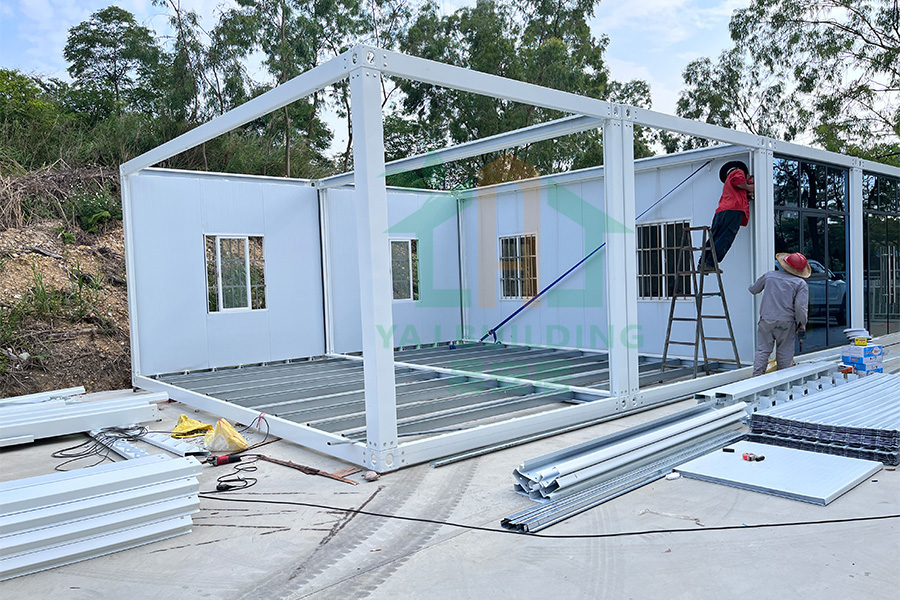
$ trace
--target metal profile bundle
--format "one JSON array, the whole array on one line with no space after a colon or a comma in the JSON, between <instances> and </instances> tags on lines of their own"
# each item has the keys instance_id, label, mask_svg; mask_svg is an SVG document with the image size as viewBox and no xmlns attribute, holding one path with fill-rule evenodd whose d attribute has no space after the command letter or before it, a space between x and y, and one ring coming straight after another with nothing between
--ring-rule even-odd
<instances>
[{"instance_id":1,"label":"metal profile bundle","mask_svg":"<svg viewBox=\"0 0 900 600\"><path fill-rule=\"evenodd\" d=\"M707 438L703 441L694 443L680 450L669 452L644 465L622 472L586 489L537 506L504 518L501 522L503 528L524 532L536 532L640 487L657 479L672 471L674 467L739 440L743 434L733 431L728 431Z\"/></svg>"},{"instance_id":2,"label":"metal profile bundle","mask_svg":"<svg viewBox=\"0 0 900 600\"><path fill-rule=\"evenodd\" d=\"M538 500L554 500L605 482L623 472L652 462L667 453L677 452L726 432L740 429L745 404L739 403L719 410L708 406L700 406L566 449L524 462L514 472L516 490Z\"/></svg>"},{"instance_id":3,"label":"metal profile bundle","mask_svg":"<svg viewBox=\"0 0 900 600\"><path fill-rule=\"evenodd\" d=\"M165 401L169 396L165 393L130 395L126 397L84 402L59 400L54 400L37 404L4 406L0 408L0 447L30 442L39 439L89 431L95 429L139 423L153 420L157 418L156 402Z\"/></svg>"},{"instance_id":4,"label":"metal profile bundle","mask_svg":"<svg viewBox=\"0 0 900 600\"><path fill-rule=\"evenodd\" d=\"M778 445L867 460L877 460L892 465L900 464L900 376L875 373L834 389L824 391L786 405L772 407L754 414L750 422L752 439Z\"/></svg>"},{"instance_id":5,"label":"metal profile bundle","mask_svg":"<svg viewBox=\"0 0 900 600\"><path fill-rule=\"evenodd\" d=\"M0 483L0 581L88 559L191 532L191 515L199 510L198 483L200 464L193 458L170 458L161 454L84 469Z\"/></svg>"},{"instance_id":6,"label":"metal profile bundle","mask_svg":"<svg viewBox=\"0 0 900 600\"><path fill-rule=\"evenodd\" d=\"M822 361L798 365L704 391L695 394L695 398L701 403L711 403L717 406L724 406L740 402L747 403L747 412L752 414L759 409L803 397L809 394L840 385L846 382L842 375L836 374L838 366L834 361Z\"/></svg>"}]
</instances>

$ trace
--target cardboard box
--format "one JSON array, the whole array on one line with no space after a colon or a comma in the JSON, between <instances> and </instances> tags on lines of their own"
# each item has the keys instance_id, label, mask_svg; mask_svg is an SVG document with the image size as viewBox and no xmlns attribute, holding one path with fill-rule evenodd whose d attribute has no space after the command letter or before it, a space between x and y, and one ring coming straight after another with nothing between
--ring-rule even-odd
<instances>
[{"instance_id":1,"label":"cardboard box","mask_svg":"<svg viewBox=\"0 0 900 600\"><path fill-rule=\"evenodd\" d=\"M883 345L875 345L861 346L849 345L842 348L842 357L856 358L877 357L881 357L883 354Z\"/></svg>"},{"instance_id":2,"label":"cardboard box","mask_svg":"<svg viewBox=\"0 0 900 600\"><path fill-rule=\"evenodd\" d=\"M883 366L883 356L858 357L842 356L842 363L846 365L862 367Z\"/></svg>"},{"instance_id":3,"label":"cardboard box","mask_svg":"<svg viewBox=\"0 0 900 600\"><path fill-rule=\"evenodd\" d=\"M883 373L883 367L870 367L872 368L854 369L854 373L860 376L865 376L869 375L873 373Z\"/></svg>"}]
</instances>

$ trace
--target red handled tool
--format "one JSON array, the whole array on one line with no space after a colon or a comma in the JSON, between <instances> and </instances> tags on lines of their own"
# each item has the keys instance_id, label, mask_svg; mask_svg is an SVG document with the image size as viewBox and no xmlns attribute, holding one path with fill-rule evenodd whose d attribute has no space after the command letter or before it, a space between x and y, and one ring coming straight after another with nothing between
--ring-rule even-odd
<instances>
[{"instance_id":1,"label":"red handled tool","mask_svg":"<svg viewBox=\"0 0 900 600\"><path fill-rule=\"evenodd\" d=\"M236 454L229 455L225 455L217 456L212 455L208 456L206 460L210 465L215 466L219 466L241 461L242 457Z\"/></svg>"}]
</instances>

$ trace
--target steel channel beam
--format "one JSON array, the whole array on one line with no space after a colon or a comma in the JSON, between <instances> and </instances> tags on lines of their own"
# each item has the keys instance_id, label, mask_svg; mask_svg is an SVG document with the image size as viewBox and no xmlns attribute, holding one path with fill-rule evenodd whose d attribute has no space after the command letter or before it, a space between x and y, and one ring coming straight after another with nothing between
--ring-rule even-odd
<instances>
[{"instance_id":1,"label":"steel channel beam","mask_svg":"<svg viewBox=\"0 0 900 600\"><path fill-rule=\"evenodd\" d=\"M533 379L537 381L543 381L553 379L557 377L569 375L576 375L582 373L596 372L598 363L592 364L582 364L569 366L557 367L549 369L542 369L530 374ZM608 367L606 371L608 374Z\"/></svg>"},{"instance_id":2,"label":"steel channel beam","mask_svg":"<svg viewBox=\"0 0 900 600\"><path fill-rule=\"evenodd\" d=\"M518 357L529 356L533 356L536 352L540 355L549 355L557 351L549 350L537 350L522 348L507 348L500 351L494 351L485 353L471 354L464 356L442 357L433 357L427 360L417 360L411 361L419 364L437 366L442 366L492 364L498 362L510 361L514 360ZM398 362L406 362L398 360Z\"/></svg>"},{"instance_id":3,"label":"steel channel beam","mask_svg":"<svg viewBox=\"0 0 900 600\"><path fill-rule=\"evenodd\" d=\"M256 409L265 409L275 407L283 408L288 410L294 405L301 408L307 402L314 402L320 399L326 402L330 400L340 401L360 399L364 398L364 389L336 392L298 400L291 400L258 405L252 405ZM461 376L454 377L442 377L441 376L420 380L397 383L397 396L419 390L427 390L442 386L457 385L470 380Z\"/></svg>"},{"instance_id":4,"label":"steel channel beam","mask_svg":"<svg viewBox=\"0 0 900 600\"><path fill-rule=\"evenodd\" d=\"M355 373L363 371L360 366L339 365L341 366L324 366L319 369L311 369L298 372L294 371L288 372L282 371L275 373L263 371L255 371L242 374L229 376L227 380L198 382L186 381L178 385L206 393L214 393L222 391L232 391L269 382L289 382L310 380Z\"/></svg>"},{"instance_id":5,"label":"steel channel beam","mask_svg":"<svg viewBox=\"0 0 900 600\"><path fill-rule=\"evenodd\" d=\"M548 371L556 368L580 365L585 363L598 364L606 363L605 359L601 359L591 356L585 356L579 352L572 355L566 356L567 353L562 353L559 357L551 356L545 357L541 357L535 362L526 361L505 367L485 369L481 372L488 374L493 374L515 376L519 373L526 373L530 372L535 373Z\"/></svg>"},{"instance_id":6,"label":"steel channel beam","mask_svg":"<svg viewBox=\"0 0 900 600\"><path fill-rule=\"evenodd\" d=\"M566 383L570 385L579 385L587 387L593 387L608 386L609 378L609 368L607 364L604 368L586 373L582 375L573 374L571 378L575 379L582 382L577 384L569 382L570 377L565 375L548 379L544 379L544 381L560 383ZM641 362L638 368L639 372L644 372L656 369L662 363L658 362Z\"/></svg>"},{"instance_id":7,"label":"steel channel beam","mask_svg":"<svg viewBox=\"0 0 900 600\"><path fill-rule=\"evenodd\" d=\"M254 408L260 405L254 404L258 400L267 405L276 404L329 395L334 393L360 391L364 391L364 384L361 377L357 377L351 380L329 383L318 382L316 386L268 393L257 393L238 399L231 399L226 395L218 398L242 406ZM431 380L437 379L437 377L429 377L425 374L410 371L395 376L395 381L401 382Z\"/></svg>"},{"instance_id":8,"label":"steel channel beam","mask_svg":"<svg viewBox=\"0 0 900 600\"><path fill-rule=\"evenodd\" d=\"M220 380L227 381L230 377L245 378L250 374L258 372L279 373L283 371L290 373L295 371L300 372L320 369L327 366L350 362L344 358L327 358L296 362L221 368L214 370L195 371L188 373L163 374L155 377L158 379L174 385L181 385L194 382L203 383Z\"/></svg>"},{"instance_id":9,"label":"steel channel beam","mask_svg":"<svg viewBox=\"0 0 900 600\"><path fill-rule=\"evenodd\" d=\"M510 413L540 406L551 408L551 404L557 402L565 402L571 398L571 394L564 392L549 392L538 394L532 394L449 410L418 417L413 417L398 424L398 432L406 434L415 431L421 430L423 425L430 429L437 429L455 426Z\"/></svg>"},{"instance_id":10,"label":"steel channel beam","mask_svg":"<svg viewBox=\"0 0 900 600\"><path fill-rule=\"evenodd\" d=\"M409 401L402 405L398 401L398 423L402 423L402 419L432 414L436 412L466 407L501 398L520 397L527 394L534 389L529 386L502 386L486 390L480 390L422 400ZM314 417L310 420L303 421L306 425L331 432L341 432L345 435L365 435L365 412L355 412L339 413L332 417L321 416L314 410L311 414L305 412L301 415L291 414L288 418L299 418Z\"/></svg>"},{"instance_id":11,"label":"steel channel beam","mask_svg":"<svg viewBox=\"0 0 900 600\"><path fill-rule=\"evenodd\" d=\"M405 362L411 362L414 360L452 355L461 355L465 356L482 352L500 352L509 349L505 346L493 344L490 345L475 343L455 347L455 349L451 349L447 346L432 348L428 348L413 350L400 350L395 353L395 357L399 358L403 356ZM411 360L405 360L407 358Z\"/></svg>"},{"instance_id":12,"label":"steel channel beam","mask_svg":"<svg viewBox=\"0 0 900 600\"><path fill-rule=\"evenodd\" d=\"M230 400L243 400L261 395L290 391L302 392L306 390L315 390L321 388L329 388L333 385L345 384L351 384L356 381L362 381L363 375L361 369L353 372L332 373L307 377L300 380L291 380L283 382L275 382L269 383L261 382L257 384L244 386L231 390L194 390L218 397ZM397 369L396 376L408 375L413 372L408 369Z\"/></svg>"},{"instance_id":13,"label":"steel channel beam","mask_svg":"<svg viewBox=\"0 0 900 600\"><path fill-rule=\"evenodd\" d=\"M359 412L364 416L364 412L358 410L364 407L364 397L343 397L336 395L316 398L275 408L271 413L294 420L299 415L305 419L316 420ZM455 384L432 387L397 395L398 405L413 402L452 396L470 391L483 392L488 388L489 382L481 382L476 381L465 384ZM301 422L309 424L306 420Z\"/></svg>"}]
</instances>

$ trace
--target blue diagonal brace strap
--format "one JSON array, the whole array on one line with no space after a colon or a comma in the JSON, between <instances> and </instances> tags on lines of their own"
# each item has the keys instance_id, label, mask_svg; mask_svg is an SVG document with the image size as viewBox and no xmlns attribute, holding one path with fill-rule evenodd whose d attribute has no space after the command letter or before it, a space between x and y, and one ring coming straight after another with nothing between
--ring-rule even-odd
<instances>
[{"instance_id":1,"label":"blue diagonal brace strap","mask_svg":"<svg viewBox=\"0 0 900 600\"><path fill-rule=\"evenodd\" d=\"M482 336L479 341L483 342L488 336L492 336L495 343L498 343L497 331L529 306L580 266L601 250L607 243L603 243L541 290L533 297L498 324ZM713 161L709 159L657 201L655 202L636 217L636 221L638 221L704 168Z\"/></svg>"}]
</instances>

